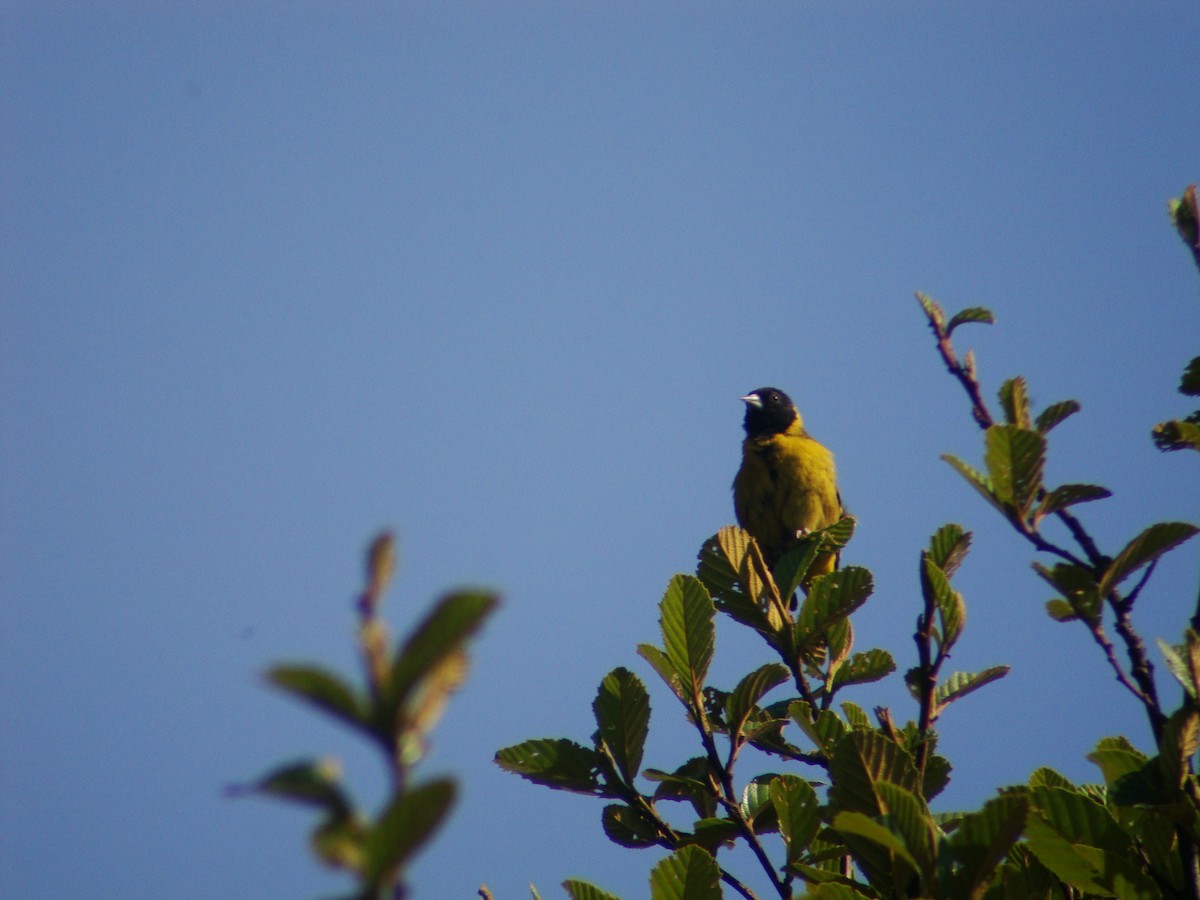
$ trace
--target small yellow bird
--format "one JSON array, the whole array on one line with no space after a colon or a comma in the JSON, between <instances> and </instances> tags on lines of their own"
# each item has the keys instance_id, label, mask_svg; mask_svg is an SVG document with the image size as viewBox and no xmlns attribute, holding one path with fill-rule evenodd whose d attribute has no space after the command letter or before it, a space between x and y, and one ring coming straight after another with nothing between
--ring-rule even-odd
<instances>
[{"instance_id":1,"label":"small yellow bird","mask_svg":"<svg viewBox=\"0 0 1200 900\"><path fill-rule=\"evenodd\" d=\"M809 533L837 522L843 513L832 452L807 434L797 408L786 394L776 388L764 387L740 398L746 405L741 465L733 483L734 504L737 521L758 543L771 569L795 542ZM830 553L818 558L810 570L808 578L834 571L837 563L837 554Z\"/></svg>"}]
</instances>

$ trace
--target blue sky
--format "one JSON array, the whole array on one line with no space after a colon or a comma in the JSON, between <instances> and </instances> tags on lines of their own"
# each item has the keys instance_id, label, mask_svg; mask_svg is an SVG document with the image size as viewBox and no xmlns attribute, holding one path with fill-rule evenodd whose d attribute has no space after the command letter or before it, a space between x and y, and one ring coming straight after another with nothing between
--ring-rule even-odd
<instances>
[{"instance_id":1,"label":"blue sky","mask_svg":"<svg viewBox=\"0 0 1200 900\"><path fill-rule=\"evenodd\" d=\"M1152 449L1148 428L1189 408L1173 389L1197 346L1197 274L1166 220L1164 202L1200 176L1200 102L1192 50L1200 9L1185 3L1026 4L291 4L7 4L0 12L0 288L2 547L0 551L0 894L23 897L313 897L345 884L307 858L308 813L221 791L294 756L338 754L363 796L377 796L382 775L350 737L261 685L267 664L300 658L353 669L351 599L360 582L362 548L381 526L398 529L403 565L387 609L399 631L448 586L483 584L502 591L503 606L478 643L470 684L452 703L424 772L457 774L464 794L451 822L413 872L417 898L470 897L481 882L506 899L577 876L637 898L656 856L612 847L599 830L600 802L536 788L492 766L495 749L533 736L589 737L595 685L617 664L653 679L634 647L657 636L657 603L671 574L692 570L700 542L732 519L729 485L738 462L742 393L772 383L796 397L812 432L837 453L843 495L861 525L846 558L875 571L878 593L857 620L858 647L884 646L911 666L917 554L937 525L957 520L977 536L959 580L970 614L954 668L1012 664L1011 677L946 713L942 747L957 767L941 808L970 807L1043 764L1081 780L1095 777L1084 756L1101 736L1123 732L1147 748L1148 731L1082 631L1051 623L1026 550L937 456L948 451L978 461L982 448L959 391L940 367L912 295L926 290L948 307L991 306L999 324L960 331L990 389L1022 372L1038 405L1073 396L1085 409L1054 435L1049 480L1104 483L1116 496L1083 516L1110 554L1152 521L1196 518L1196 461ZM1145 636L1177 639L1195 598L1196 546L1163 563L1136 615ZM693 753L678 711L656 684L648 766L670 767ZM753 643L723 629L713 679L727 684L763 658ZM849 698L915 714L897 678Z\"/></svg>"}]
</instances>

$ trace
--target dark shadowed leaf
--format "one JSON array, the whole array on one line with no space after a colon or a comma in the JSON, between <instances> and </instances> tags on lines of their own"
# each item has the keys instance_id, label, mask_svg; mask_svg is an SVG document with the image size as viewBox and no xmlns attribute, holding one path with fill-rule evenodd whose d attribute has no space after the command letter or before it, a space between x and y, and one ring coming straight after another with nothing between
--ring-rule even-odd
<instances>
[{"instance_id":1,"label":"dark shadowed leaf","mask_svg":"<svg viewBox=\"0 0 1200 900\"><path fill-rule=\"evenodd\" d=\"M266 679L275 686L338 718L375 737L388 741L390 736L386 734L380 735L372 728L366 700L336 674L320 667L305 665L279 665L266 672Z\"/></svg>"},{"instance_id":2,"label":"dark shadowed leaf","mask_svg":"<svg viewBox=\"0 0 1200 900\"><path fill-rule=\"evenodd\" d=\"M977 889L986 883L995 869L1022 834L1029 814L1029 798L1021 794L1009 794L988 801L980 811L962 816L957 827L946 843L948 853L960 866L944 887L947 896L962 897L975 897Z\"/></svg>"},{"instance_id":3,"label":"dark shadowed leaf","mask_svg":"<svg viewBox=\"0 0 1200 900\"><path fill-rule=\"evenodd\" d=\"M912 756L897 744L877 731L851 730L836 741L830 761L829 772L833 784L829 792L829 804L833 809L861 812L872 817L883 812L874 789L877 781L888 781L913 792L919 791L919 778Z\"/></svg>"},{"instance_id":4,"label":"dark shadowed leaf","mask_svg":"<svg viewBox=\"0 0 1200 900\"><path fill-rule=\"evenodd\" d=\"M498 602L495 595L475 592L460 592L442 598L405 641L395 659L390 686L390 703L397 705L402 704L421 681L450 655L460 651L465 641L475 633Z\"/></svg>"},{"instance_id":5,"label":"dark shadowed leaf","mask_svg":"<svg viewBox=\"0 0 1200 900\"><path fill-rule=\"evenodd\" d=\"M627 784L631 785L641 766L644 744L648 731L650 712L649 696L641 680L627 669L622 667L613 670L603 679L593 706L599 738L607 748L616 768Z\"/></svg>"},{"instance_id":6,"label":"dark shadowed leaf","mask_svg":"<svg viewBox=\"0 0 1200 900\"><path fill-rule=\"evenodd\" d=\"M773 634L778 628L770 624L760 598L763 588L758 562L762 558L748 532L728 525L704 543L698 556L697 576L707 589L717 609L741 623L749 626L764 634ZM750 589L743 583L747 580L751 582Z\"/></svg>"},{"instance_id":7,"label":"dark shadowed leaf","mask_svg":"<svg viewBox=\"0 0 1200 900\"><path fill-rule=\"evenodd\" d=\"M659 839L658 831L653 824L647 821L633 808L624 804L612 804L605 807L602 814L602 826L607 837L618 845L633 849L645 848L657 844Z\"/></svg>"},{"instance_id":8,"label":"dark shadowed leaf","mask_svg":"<svg viewBox=\"0 0 1200 900\"><path fill-rule=\"evenodd\" d=\"M501 749L495 754L495 761L501 768L519 775L535 783L562 790L598 795L606 794L599 778L600 757L594 750L565 739L533 739Z\"/></svg>"},{"instance_id":9,"label":"dark shadowed leaf","mask_svg":"<svg viewBox=\"0 0 1200 900\"><path fill-rule=\"evenodd\" d=\"M720 871L713 857L703 848L692 845L683 847L670 856L660 861L651 872L651 900L720 900L722 894L719 883Z\"/></svg>"},{"instance_id":10,"label":"dark shadowed leaf","mask_svg":"<svg viewBox=\"0 0 1200 900\"><path fill-rule=\"evenodd\" d=\"M393 798L367 836L364 866L366 876L371 883L377 884L384 880L389 872L402 865L429 839L444 819L454 801L456 792L455 784L450 779L436 779L404 792Z\"/></svg>"},{"instance_id":11,"label":"dark shadowed leaf","mask_svg":"<svg viewBox=\"0 0 1200 900\"><path fill-rule=\"evenodd\" d=\"M1195 357L1189 363L1184 372L1178 389L1180 393L1190 396L1200 396L1200 357Z\"/></svg>"},{"instance_id":12,"label":"dark shadowed leaf","mask_svg":"<svg viewBox=\"0 0 1200 900\"><path fill-rule=\"evenodd\" d=\"M229 789L230 795L239 796L256 793L323 808L333 817L346 817L352 812L352 806L340 783L341 773L340 765L333 759L309 760L288 764L272 771L253 784L236 786Z\"/></svg>"},{"instance_id":13,"label":"dark shadowed leaf","mask_svg":"<svg viewBox=\"0 0 1200 900\"><path fill-rule=\"evenodd\" d=\"M1090 502L1111 497L1111 492L1107 489L1100 486L1083 484L1065 484L1048 492L1042 500L1035 514L1035 521L1074 505L1085 502Z\"/></svg>"},{"instance_id":14,"label":"dark shadowed leaf","mask_svg":"<svg viewBox=\"0 0 1200 900\"><path fill-rule=\"evenodd\" d=\"M765 694L789 678L789 673L786 667L778 663L769 663L752 672L743 678L727 699L725 711L726 722L731 738L740 733L747 718Z\"/></svg>"}]
</instances>

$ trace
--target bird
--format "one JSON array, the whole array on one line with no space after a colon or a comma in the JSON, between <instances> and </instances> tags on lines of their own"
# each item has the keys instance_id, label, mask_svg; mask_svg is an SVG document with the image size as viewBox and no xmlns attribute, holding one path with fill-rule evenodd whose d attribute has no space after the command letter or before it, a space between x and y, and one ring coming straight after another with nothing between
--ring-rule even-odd
<instances>
[{"instance_id":1,"label":"bird","mask_svg":"<svg viewBox=\"0 0 1200 900\"><path fill-rule=\"evenodd\" d=\"M737 523L755 539L769 568L773 569L783 555L800 539L808 534L837 522L843 514L833 454L807 433L797 408L789 396L777 388L764 386L740 398L746 405L743 425L746 433L742 446L742 461L732 486ZM836 553L825 553L818 557L808 572L806 583L818 575L834 571L838 563Z\"/></svg>"}]
</instances>

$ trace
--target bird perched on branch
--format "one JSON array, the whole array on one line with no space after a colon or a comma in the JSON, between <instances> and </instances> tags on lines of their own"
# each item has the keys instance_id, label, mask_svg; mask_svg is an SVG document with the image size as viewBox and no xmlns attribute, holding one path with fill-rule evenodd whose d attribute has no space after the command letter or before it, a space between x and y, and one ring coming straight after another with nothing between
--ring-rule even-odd
<instances>
[{"instance_id":1,"label":"bird perched on branch","mask_svg":"<svg viewBox=\"0 0 1200 900\"><path fill-rule=\"evenodd\" d=\"M795 542L809 533L837 522L843 513L832 452L808 435L796 406L786 394L776 388L764 387L740 398L746 405L741 466L733 482L734 506L738 522L758 543L771 569ZM819 556L809 572L809 578L835 570L837 562L836 553Z\"/></svg>"}]
</instances>

